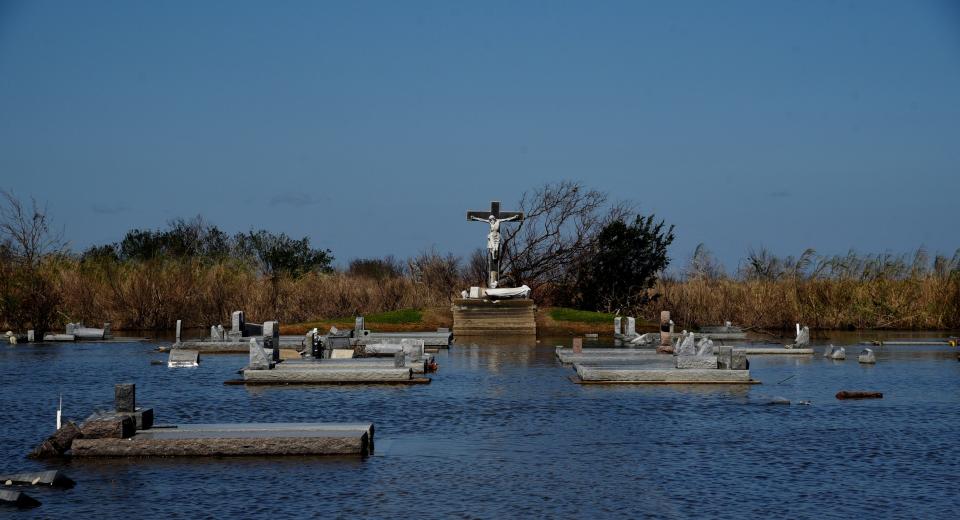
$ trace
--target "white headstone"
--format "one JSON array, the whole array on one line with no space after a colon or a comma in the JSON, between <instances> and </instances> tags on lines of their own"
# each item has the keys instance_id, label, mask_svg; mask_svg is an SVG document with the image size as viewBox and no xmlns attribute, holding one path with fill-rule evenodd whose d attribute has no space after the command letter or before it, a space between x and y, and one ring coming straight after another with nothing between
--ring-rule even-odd
<instances>
[{"instance_id":1,"label":"white headstone","mask_svg":"<svg viewBox=\"0 0 960 520\"><path fill-rule=\"evenodd\" d=\"M616 335L620 335L621 333L621 317L615 317L614 320L614 334Z\"/></svg>"},{"instance_id":2,"label":"white headstone","mask_svg":"<svg viewBox=\"0 0 960 520\"><path fill-rule=\"evenodd\" d=\"M695 356L697 352L695 341L695 335L692 333L687 333L684 330L684 335L679 339L676 354L678 356Z\"/></svg>"},{"instance_id":3,"label":"white headstone","mask_svg":"<svg viewBox=\"0 0 960 520\"><path fill-rule=\"evenodd\" d=\"M626 331L625 334L627 336L635 336L636 334L635 321L635 317L627 317Z\"/></svg>"},{"instance_id":4,"label":"white headstone","mask_svg":"<svg viewBox=\"0 0 960 520\"><path fill-rule=\"evenodd\" d=\"M480 287L470 287L469 297L473 299L477 299L481 298L481 296Z\"/></svg>"},{"instance_id":5,"label":"white headstone","mask_svg":"<svg viewBox=\"0 0 960 520\"><path fill-rule=\"evenodd\" d=\"M171 349L168 360L168 367L196 367L199 363L199 352L194 350L188 350L176 348L175 349Z\"/></svg>"},{"instance_id":6,"label":"white headstone","mask_svg":"<svg viewBox=\"0 0 960 520\"><path fill-rule=\"evenodd\" d=\"M245 320L243 311L233 311L231 318L231 332L243 334Z\"/></svg>"},{"instance_id":7,"label":"white headstone","mask_svg":"<svg viewBox=\"0 0 960 520\"><path fill-rule=\"evenodd\" d=\"M177 319L176 324L176 342L180 343L181 339L181 331L182 321Z\"/></svg>"},{"instance_id":8,"label":"white headstone","mask_svg":"<svg viewBox=\"0 0 960 520\"><path fill-rule=\"evenodd\" d=\"M401 347L409 360L416 361L423 359L425 350L425 342L421 339L409 339L405 338L401 340Z\"/></svg>"},{"instance_id":9,"label":"white headstone","mask_svg":"<svg viewBox=\"0 0 960 520\"><path fill-rule=\"evenodd\" d=\"M272 352L270 352L274 361L279 360L280 337L279 330L279 321L267 321L263 323L263 335L265 347L268 341L269 341Z\"/></svg>"},{"instance_id":10,"label":"white headstone","mask_svg":"<svg viewBox=\"0 0 960 520\"><path fill-rule=\"evenodd\" d=\"M250 339L249 354L249 359L248 368L255 370L265 370L273 368L273 364L262 346L253 338Z\"/></svg>"},{"instance_id":11,"label":"white headstone","mask_svg":"<svg viewBox=\"0 0 960 520\"><path fill-rule=\"evenodd\" d=\"M34 342L35 340L35 330L31 329L27 331L27 341L30 342Z\"/></svg>"},{"instance_id":12,"label":"white headstone","mask_svg":"<svg viewBox=\"0 0 960 520\"><path fill-rule=\"evenodd\" d=\"M360 337L364 335L365 325L363 316L359 316L355 318L354 337Z\"/></svg>"},{"instance_id":13,"label":"white headstone","mask_svg":"<svg viewBox=\"0 0 960 520\"><path fill-rule=\"evenodd\" d=\"M829 358L835 360L845 360L846 358L845 347L840 347L838 348L833 348L832 352L829 354Z\"/></svg>"}]
</instances>

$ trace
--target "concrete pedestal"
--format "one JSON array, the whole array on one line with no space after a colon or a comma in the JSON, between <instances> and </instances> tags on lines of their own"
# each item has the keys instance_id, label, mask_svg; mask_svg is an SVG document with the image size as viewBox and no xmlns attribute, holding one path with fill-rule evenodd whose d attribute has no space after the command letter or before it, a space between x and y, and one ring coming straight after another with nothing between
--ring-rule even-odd
<instances>
[{"instance_id":1,"label":"concrete pedestal","mask_svg":"<svg viewBox=\"0 0 960 520\"><path fill-rule=\"evenodd\" d=\"M536 307L532 299L488 300L487 299L455 299L452 307L453 313L454 331L455 337L472 336L536 336L536 324L535 317Z\"/></svg>"}]
</instances>

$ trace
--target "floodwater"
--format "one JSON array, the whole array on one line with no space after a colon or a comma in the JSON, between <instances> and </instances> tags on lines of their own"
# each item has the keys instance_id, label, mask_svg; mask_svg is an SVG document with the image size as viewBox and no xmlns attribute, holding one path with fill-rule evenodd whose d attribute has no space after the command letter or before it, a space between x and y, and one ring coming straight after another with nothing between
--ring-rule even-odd
<instances>
[{"instance_id":1,"label":"floodwater","mask_svg":"<svg viewBox=\"0 0 960 520\"><path fill-rule=\"evenodd\" d=\"M458 345L437 355L441 366L431 385L389 386L244 387L223 385L246 361L243 355L204 356L198 369L171 369L149 363L167 359L149 343L92 343L0 347L0 473L60 468L78 483L70 490L26 489L44 505L26 512L0 511L0 515L25 517L198 518L264 517L591 518L751 518L955 518L960 504L958 440L960 429L960 369L955 348L934 346L876 348L877 366L860 366L855 359L861 346L850 346L844 363L816 357L755 356L750 359L752 374L762 386L578 386L568 379L573 371L554 362L553 347L568 340L543 340L538 344ZM57 395L63 394L65 418L81 419L96 408L111 408L114 382L136 382L138 405L153 406L158 423L373 421L377 427L376 452L370 458L190 459L48 462L27 461L23 456L54 429ZM837 401L833 394L842 389L883 391L883 400ZM833 334L813 341L848 345L872 335ZM792 405L767 405L775 396L792 400Z\"/></svg>"}]
</instances>

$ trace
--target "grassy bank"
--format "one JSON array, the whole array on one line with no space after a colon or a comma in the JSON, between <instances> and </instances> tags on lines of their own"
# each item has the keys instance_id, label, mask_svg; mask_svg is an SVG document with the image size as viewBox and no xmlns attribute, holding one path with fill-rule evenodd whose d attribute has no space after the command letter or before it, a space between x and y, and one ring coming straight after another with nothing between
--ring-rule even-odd
<instances>
[{"instance_id":1,"label":"grassy bank","mask_svg":"<svg viewBox=\"0 0 960 520\"><path fill-rule=\"evenodd\" d=\"M402 309L363 315L367 329L379 332L395 332L431 330L442 327L452 328L452 314L447 306L427 309ZM285 334L301 334L314 328L324 331L328 330L333 326L344 329L353 329L355 317L351 316L337 318L312 320L281 326L281 331Z\"/></svg>"}]
</instances>

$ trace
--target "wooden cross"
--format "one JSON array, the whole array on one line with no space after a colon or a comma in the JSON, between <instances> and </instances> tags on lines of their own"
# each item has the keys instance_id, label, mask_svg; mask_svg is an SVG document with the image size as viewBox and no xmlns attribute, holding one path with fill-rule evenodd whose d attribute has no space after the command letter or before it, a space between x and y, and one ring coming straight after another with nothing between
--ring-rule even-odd
<instances>
[{"instance_id":1,"label":"wooden cross","mask_svg":"<svg viewBox=\"0 0 960 520\"><path fill-rule=\"evenodd\" d=\"M468 211L466 217L468 221L473 219L474 217L486 220L492 215L497 219L502 219L514 217L519 217L511 222L519 222L523 221L524 215L522 212L500 212L500 201L491 201L490 210L488 211Z\"/></svg>"},{"instance_id":2,"label":"wooden cross","mask_svg":"<svg viewBox=\"0 0 960 520\"><path fill-rule=\"evenodd\" d=\"M498 282L500 268L499 239L500 241L499 228L499 222L495 226L491 223L491 232L488 236L488 287L496 287ZM499 221L505 219L510 222L514 222L518 223L523 221L525 215L521 212L500 212L500 201L491 201L490 211L468 211L466 217L468 221L480 221L489 222L490 216ZM496 243L491 243L492 239Z\"/></svg>"}]
</instances>

